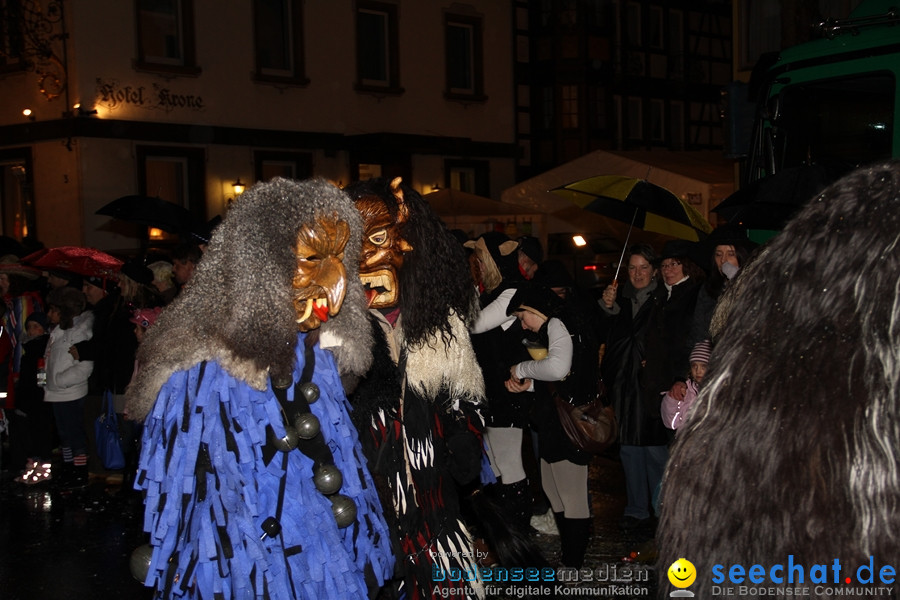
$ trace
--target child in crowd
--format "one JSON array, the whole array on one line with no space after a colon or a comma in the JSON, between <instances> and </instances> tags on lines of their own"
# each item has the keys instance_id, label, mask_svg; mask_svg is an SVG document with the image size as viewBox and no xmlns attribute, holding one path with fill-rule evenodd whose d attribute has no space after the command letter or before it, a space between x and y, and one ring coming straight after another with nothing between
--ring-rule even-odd
<instances>
[{"instance_id":1,"label":"child in crowd","mask_svg":"<svg viewBox=\"0 0 900 600\"><path fill-rule=\"evenodd\" d=\"M14 481L28 485L38 484L52 479L51 468L51 460L53 436L53 420L51 406L44 402L44 392L38 377L45 377L44 358L48 338L49 324L47 317L43 312L34 312L26 318L19 378L15 384L17 405L14 414L14 425L12 429L11 442L14 460L19 464L25 464L25 471Z\"/></svg>"},{"instance_id":2,"label":"child in crowd","mask_svg":"<svg viewBox=\"0 0 900 600\"><path fill-rule=\"evenodd\" d=\"M156 307L152 308L143 308L134 310L130 322L135 325L134 331L138 344L142 343L148 328L154 324L162 311L162 307ZM134 370L137 371L137 363Z\"/></svg>"},{"instance_id":3,"label":"child in crowd","mask_svg":"<svg viewBox=\"0 0 900 600\"><path fill-rule=\"evenodd\" d=\"M669 429L677 430L683 423L688 411L698 394L700 385L705 377L712 345L709 340L703 340L695 344L690 355L690 376L685 383L686 389L682 400L678 400L669 392L665 393L661 407L661 412L664 423Z\"/></svg>"}]
</instances>

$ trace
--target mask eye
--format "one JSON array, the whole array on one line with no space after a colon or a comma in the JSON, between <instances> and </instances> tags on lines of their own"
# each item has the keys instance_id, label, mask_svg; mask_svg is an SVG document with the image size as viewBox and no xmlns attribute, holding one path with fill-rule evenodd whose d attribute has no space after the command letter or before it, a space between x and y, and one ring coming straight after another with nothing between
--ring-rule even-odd
<instances>
[{"instance_id":1,"label":"mask eye","mask_svg":"<svg viewBox=\"0 0 900 600\"><path fill-rule=\"evenodd\" d=\"M377 246L381 246L385 244L387 240L387 231L383 229L376 232L369 236L369 241L373 244Z\"/></svg>"}]
</instances>

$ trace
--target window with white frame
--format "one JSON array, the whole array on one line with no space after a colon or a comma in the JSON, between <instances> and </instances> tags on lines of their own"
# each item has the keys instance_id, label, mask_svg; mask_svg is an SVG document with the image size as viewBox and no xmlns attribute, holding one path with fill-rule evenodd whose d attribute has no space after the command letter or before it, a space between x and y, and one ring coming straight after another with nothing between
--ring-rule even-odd
<instances>
[{"instance_id":1,"label":"window with white frame","mask_svg":"<svg viewBox=\"0 0 900 600\"><path fill-rule=\"evenodd\" d=\"M305 73L303 39L302 0L254 0L253 5L254 14L256 78L262 80L305 80Z\"/></svg>"},{"instance_id":2,"label":"window with white frame","mask_svg":"<svg viewBox=\"0 0 900 600\"><path fill-rule=\"evenodd\" d=\"M152 70L175 71L187 71L196 69L196 62L193 17L193 0L137 0L138 58L138 67Z\"/></svg>"},{"instance_id":3,"label":"window with white frame","mask_svg":"<svg viewBox=\"0 0 900 600\"><path fill-rule=\"evenodd\" d=\"M399 90L399 70L397 26L397 9L395 5L384 3L359 0L357 3L356 18L357 68L357 87L363 89L377 89L382 91Z\"/></svg>"},{"instance_id":4,"label":"window with white frame","mask_svg":"<svg viewBox=\"0 0 900 600\"><path fill-rule=\"evenodd\" d=\"M480 18L458 15L446 15L445 20L446 89L448 96L483 97L483 56L482 23Z\"/></svg>"}]
</instances>

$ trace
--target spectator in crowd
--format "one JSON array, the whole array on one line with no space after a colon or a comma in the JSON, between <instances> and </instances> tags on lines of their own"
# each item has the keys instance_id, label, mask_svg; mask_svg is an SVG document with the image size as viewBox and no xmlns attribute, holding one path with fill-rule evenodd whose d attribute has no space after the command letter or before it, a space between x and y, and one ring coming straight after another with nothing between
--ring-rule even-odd
<instances>
[{"instance_id":1,"label":"spectator in crowd","mask_svg":"<svg viewBox=\"0 0 900 600\"><path fill-rule=\"evenodd\" d=\"M555 515L560 536L561 562L566 567L579 568L583 565L585 552L589 541L591 523L587 479L591 455L574 447L563 430L554 402L554 395L558 394L576 406L590 402L596 393L598 372L596 339L575 312L567 312L561 297L543 286L530 286L518 290L509 303L509 313L515 315L524 329L537 335L547 353L512 366L505 387L512 393L535 391L534 419L539 439L541 484Z\"/></svg>"},{"instance_id":2,"label":"spectator in crowd","mask_svg":"<svg viewBox=\"0 0 900 600\"><path fill-rule=\"evenodd\" d=\"M30 314L26 320L26 336L23 340L23 349L19 375L16 385L16 408L11 412L11 431L10 436L13 465L25 464L25 470L15 481L29 485L38 484L52 479L51 466L53 435L54 431L51 404L44 402L44 386L46 382L45 353L49 335L49 322L45 313L37 312Z\"/></svg>"},{"instance_id":3,"label":"spectator in crowd","mask_svg":"<svg viewBox=\"0 0 900 600\"><path fill-rule=\"evenodd\" d=\"M687 381L676 383L675 386L685 386L679 395L667 391L663 398L661 410L664 423L669 429L676 430L683 424L688 412L697 396L707 370L711 348L710 340L702 340L695 345L689 358L690 364L690 372ZM676 395L681 397L681 400L676 399Z\"/></svg>"},{"instance_id":4,"label":"spectator in crowd","mask_svg":"<svg viewBox=\"0 0 900 600\"><path fill-rule=\"evenodd\" d=\"M756 244L747 238L746 230L733 225L726 225L716 228L702 244L707 250L710 274L699 291L691 331L690 339L694 344L710 337L710 323L716 303L723 292L737 276L738 272L748 263Z\"/></svg>"},{"instance_id":5,"label":"spectator in crowd","mask_svg":"<svg viewBox=\"0 0 900 600\"><path fill-rule=\"evenodd\" d=\"M495 491L499 501L510 513L512 522L524 530L529 530L533 510L532 495L523 462L522 447L524 429L528 426L533 400L533 392L512 393L505 386L511 366L529 358L522 341L526 335L515 317L508 314L509 303L517 289L526 283L519 270L517 242L498 232L489 232L466 244L474 249L480 276L480 285L484 290L480 298L481 311L472 329L474 348L484 376L488 410L485 438L495 476L500 478Z\"/></svg>"},{"instance_id":6,"label":"spectator in crowd","mask_svg":"<svg viewBox=\"0 0 900 600\"><path fill-rule=\"evenodd\" d=\"M174 277L173 263L166 260L158 260L146 265L153 272L153 285L159 292L163 305L169 304L174 298L177 292L177 288Z\"/></svg>"},{"instance_id":7,"label":"spectator in crowd","mask_svg":"<svg viewBox=\"0 0 900 600\"><path fill-rule=\"evenodd\" d=\"M88 380L93 369L93 361L77 359L70 350L76 344L91 337L94 314L85 311L86 301L84 293L66 285L51 292L48 298L48 318L51 325L55 325L50 334L46 351L46 385L44 389L44 401L52 404L54 417L59 435L63 461L62 479L65 487L84 487L88 480L87 454L88 441L84 426L84 407L88 389Z\"/></svg>"},{"instance_id":8,"label":"spectator in crowd","mask_svg":"<svg viewBox=\"0 0 900 600\"><path fill-rule=\"evenodd\" d=\"M529 280L533 279L537 270L544 259L544 254L542 246L539 239L533 236L527 235L518 238L518 259L520 272L525 279Z\"/></svg>"},{"instance_id":9,"label":"spectator in crowd","mask_svg":"<svg viewBox=\"0 0 900 600\"><path fill-rule=\"evenodd\" d=\"M173 270L174 281L180 289L189 282L193 275L196 267L202 257L202 251L199 245L189 243L184 243L175 248L172 254Z\"/></svg>"},{"instance_id":10,"label":"spectator in crowd","mask_svg":"<svg viewBox=\"0 0 900 600\"><path fill-rule=\"evenodd\" d=\"M626 258L628 280L619 287L615 281L605 289L599 304L603 317L607 348L601 370L619 425L620 455L626 479L626 504L621 524L624 529L652 526L651 496L661 480L666 461L669 438L659 412L660 390L649 391L642 385L647 363L647 345L648 335L665 291L658 278L658 258L650 245L638 244L628 248Z\"/></svg>"}]
</instances>

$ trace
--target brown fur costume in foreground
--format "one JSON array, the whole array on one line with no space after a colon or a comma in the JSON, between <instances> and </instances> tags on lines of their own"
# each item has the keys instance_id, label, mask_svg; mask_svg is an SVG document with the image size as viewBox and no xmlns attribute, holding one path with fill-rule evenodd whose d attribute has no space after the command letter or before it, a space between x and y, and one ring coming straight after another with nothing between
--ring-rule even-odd
<instances>
[{"instance_id":1,"label":"brown fur costume in foreground","mask_svg":"<svg viewBox=\"0 0 900 600\"><path fill-rule=\"evenodd\" d=\"M712 354L705 386L673 446L663 486L662 517L658 533L661 576L677 558L685 557L697 567L697 580L689 589L699 598L711 598L712 566L724 565L726 587L730 565L762 565L766 571L765 583L748 587L798 587L769 580L769 567L792 561L802 566L811 595L810 567L841 561L840 585L833 585L831 570L827 587L843 588L845 576L856 582L856 569L874 557L875 575L882 566L900 563L900 473L898 469L900 430L900 163L893 162L858 170L819 194L744 272L718 308L729 312ZM660 585L660 597L666 597L672 587Z\"/></svg>"}]
</instances>

